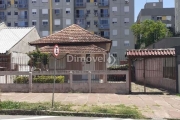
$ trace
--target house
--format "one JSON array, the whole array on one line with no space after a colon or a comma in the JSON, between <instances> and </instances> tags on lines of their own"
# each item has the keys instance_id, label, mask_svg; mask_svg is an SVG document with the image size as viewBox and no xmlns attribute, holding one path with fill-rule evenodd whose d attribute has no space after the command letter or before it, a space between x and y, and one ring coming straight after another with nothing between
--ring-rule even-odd
<instances>
[{"instance_id":1,"label":"house","mask_svg":"<svg viewBox=\"0 0 180 120\"><path fill-rule=\"evenodd\" d=\"M108 54L111 48L112 41L108 39L101 37L86 30L75 24L72 25L60 31L46 37L44 37L38 40L31 42L30 43L31 46L36 46L42 52L50 53L51 54L53 53L53 49L56 44L58 45L60 50L60 54L58 58L57 59L57 67L56 65L57 70L78 70L82 71L93 70L106 70L106 62ZM49 60L48 70L54 70L54 58L52 55Z\"/></svg>"},{"instance_id":2,"label":"house","mask_svg":"<svg viewBox=\"0 0 180 120\"><path fill-rule=\"evenodd\" d=\"M35 40L40 38L38 33L35 27L25 27L27 28L21 27L8 27L3 23L1 23L0 26L0 66L1 70L10 71L10 70L29 71L29 67L27 64L29 60L29 58L26 53L35 49L35 47L29 45L28 43Z\"/></svg>"}]
</instances>

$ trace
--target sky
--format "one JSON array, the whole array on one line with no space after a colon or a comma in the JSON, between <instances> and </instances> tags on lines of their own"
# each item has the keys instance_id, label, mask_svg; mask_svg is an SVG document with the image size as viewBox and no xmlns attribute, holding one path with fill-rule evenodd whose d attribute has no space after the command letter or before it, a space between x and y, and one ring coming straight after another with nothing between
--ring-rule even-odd
<instances>
[{"instance_id":1,"label":"sky","mask_svg":"<svg viewBox=\"0 0 180 120\"><path fill-rule=\"evenodd\" d=\"M149 2L157 2L160 0L135 0L135 19L134 20L136 21L138 15L141 9L143 9L146 2L146 1ZM164 2L164 6L163 4L164 8L171 8L175 6L174 1L175 0L163 0Z\"/></svg>"}]
</instances>

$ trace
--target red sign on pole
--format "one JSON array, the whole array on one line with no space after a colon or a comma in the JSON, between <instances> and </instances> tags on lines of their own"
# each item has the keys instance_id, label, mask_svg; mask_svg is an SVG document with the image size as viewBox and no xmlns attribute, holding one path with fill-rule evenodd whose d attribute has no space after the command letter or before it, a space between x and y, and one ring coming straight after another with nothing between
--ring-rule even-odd
<instances>
[{"instance_id":1,"label":"red sign on pole","mask_svg":"<svg viewBox=\"0 0 180 120\"><path fill-rule=\"evenodd\" d=\"M53 53L55 57L59 57L58 56L60 52L59 47L60 46L56 45L54 47L54 52Z\"/></svg>"}]
</instances>

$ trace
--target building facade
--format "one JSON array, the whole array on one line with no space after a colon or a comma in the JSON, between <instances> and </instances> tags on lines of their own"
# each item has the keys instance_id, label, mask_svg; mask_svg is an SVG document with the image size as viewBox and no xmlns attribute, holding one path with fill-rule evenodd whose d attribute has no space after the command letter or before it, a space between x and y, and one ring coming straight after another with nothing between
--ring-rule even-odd
<instances>
[{"instance_id":1,"label":"building facade","mask_svg":"<svg viewBox=\"0 0 180 120\"><path fill-rule=\"evenodd\" d=\"M180 30L180 0L175 0L175 28L176 32L178 32L179 34Z\"/></svg>"},{"instance_id":2,"label":"building facade","mask_svg":"<svg viewBox=\"0 0 180 120\"><path fill-rule=\"evenodd\" d=\"M103 37L113 40L112 48L111 49L111 53L116 57L124 59L124 54L126 49L130 49L134 48L134 39L133 34L130 30L131 25L134 23L134 0L0 0L0 22L4 21L8 26L19 26L23 27L30 26L36 26L38 32L41 37L47 36L60 30L75 23L88 30Z\"/></svg>"}]
</instances>

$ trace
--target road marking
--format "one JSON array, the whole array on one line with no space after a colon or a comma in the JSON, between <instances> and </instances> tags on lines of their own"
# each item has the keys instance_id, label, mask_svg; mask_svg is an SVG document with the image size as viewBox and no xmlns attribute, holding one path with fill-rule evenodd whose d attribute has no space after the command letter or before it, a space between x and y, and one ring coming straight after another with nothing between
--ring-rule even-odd
<instances>
[{"instance_id":1,"label":"road marking","mask_svg":"<svg viewBox=\"0 0 180 120\"><path fill-rule=\"evenodd\" d=\"M0 119L3 120L32 120L37 119L35 120L39 119L52 118L56 116L41 116L39 117L34 117L22 118L8 119Z\"/></svg>"}]
</instances>

